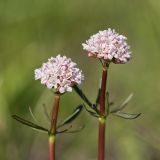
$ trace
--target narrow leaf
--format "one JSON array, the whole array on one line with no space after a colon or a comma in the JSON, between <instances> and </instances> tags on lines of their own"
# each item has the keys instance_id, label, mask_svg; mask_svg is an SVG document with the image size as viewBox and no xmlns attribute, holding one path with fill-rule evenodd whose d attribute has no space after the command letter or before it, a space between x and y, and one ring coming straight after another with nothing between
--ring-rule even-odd
<instances>
[{"instance_id":1,"label":"narrow leaf","mask_svg":"<svg viewBox=\"0 0 160 160\"><path fill-rule=\"evenodd\" d=\"M39 122L38 121L34 115L30 106L28 107L30 108L28 108L31 115L35 122Z\"/></svg>"},{"instance_id":2,"label":"narrow leaf","mask_svg":"<svg viewBox=\"0 0 160 160\"><path fill-rule=\"evenodd\" d=\"M33 129L39 130L43 131L48 132L48 129L42 127L38 125L24 119L16 115L12 115L13 118L19 122L32 128Z\"/></svg>"},{"instance_id":3,"label":"narrow leaf","mask_svg":"<svg viewBox=\"0 0 160 160\"><path fill-rule=\"evenodd\" d=\"M56 129L56 134L64 133L65 132L70 131L68 130L72 128L72 125L69 126L69 127L60 131L57 131Z\"/></svg>"},{"instance_id":4,"label":"narrow leaf","mask_svg":"<svg viewBox=\"0 0 160 160\"><path fill-rule=\"evenodd\" d=\"M96 99L95 107L97 108L99 103L100 95L100 91L101 91L99 87L98 92Z\"/></svg>"},{"instance_id":5,"label":"narrow leaf","mask_svg":"<svg viewBox=\"0 0 160 160\"><path fill-rule=\"evenodd\" d=\"M46 118L49 122L51 121L46 107L44 103L43 105L44 114Z\"/></svg>"},{"instance_id":6,"label":"narrow leaf","mask_svg":"<svg viewBox=\"0 0 160 160\"><path fill-rule=\"evenodd\" d=\"M85 110L93 116L95 117L99 117L99 115L98 115L96 111L96 113L88 109L84 103Z\"/></svg>"},{"instance_id":7,"label":"narrow leaf","mask_svg":"<svg viewBox=\"0 0 160 160\"><path fill-rule=\"evenodd\" d=\"M65 133L75 133L79 132L85 128L84 124L83 126L82 126L77 129L64 132Z\"/></svg>"},{"instance_id":8,"label":"narrow leaf","mask_svg":"<svg viewBox=\"0 0 160 160\"><path fill-rule=\"evenodd\" d=\"M112 113L112 115L120 117L126 119L134 119L138 118L141 114L142 113L136 114L125 113L123 112L120 111Z\"/></svg>"},{"instance_id":9,"label":"narrow leaf","mask_svg":"<svg viewBox=\"0 0 160 160\"><path fill-rule=\"evenodd\" d=\"M85 102L89 105L88 106L92 107L93 105L92 104L88 99L80 88L76 85L73 86L73 87L76 92L84 101Z\"/></svg>"},{"instance_id":10,"label":"narrow leaf","mask_svg":"<svg viewBox=\"0 0 160 160\"><path fill-rule=\"evenodd\" d=\"M109 96L109 92L106 93L107 105L106 109L107 107L107 114L109 114L110 107Z\"/></svg>"},{"instance_id":11,"label":"narrow leaf","mask_svg":"<svg viewBox=\"0 0 160 160\"><path fill-rule=\"evenodd\" d=\"M78 117L78 116L81 112L83 108L83 105L79 105L73 112L73 113L66 118L57 128L58 128L67 124L71 122Z\"/></svg>"},{"instance_id":12,"label":"narrow leaf","mask_svg":"<svg viewBox=\"0 0 160 160\"><path fill-rule=\"evenodd\" d=\"M121 105L114 109L109 112L113 113L124 109L132 98L133 96L132 92L124 101Z\"/></svg>"},{"instance_id":13,"label":"narrow leaf","mask_svg":"<svg viewBox=\"0 0 160 160\"><path fill-rule=\"evenodd\" d=\"M120 106L121 111L129 102L132 98L133 97L133 93L131 93Z\"/></svg>"}]
</instances>

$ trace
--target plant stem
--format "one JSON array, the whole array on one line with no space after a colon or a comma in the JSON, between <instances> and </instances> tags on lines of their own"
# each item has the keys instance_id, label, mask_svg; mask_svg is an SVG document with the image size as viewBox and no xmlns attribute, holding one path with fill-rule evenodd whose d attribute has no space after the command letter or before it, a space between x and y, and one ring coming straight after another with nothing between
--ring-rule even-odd
<instances>
[{"instance_id":1,"label":"plant stem","mask_svg":"<svg viewBox=\"0 0 160 160\"><path fill-rule=\"evenodd\" d=\"M59 104L60 99L60 95L55 95L54 100L53 110L52 110L51 125L49 135L49 160L55 160L55 144L56 128L58 114Z\"/></svg>"},{"instance_id":2,"label":"plant stem","mask_svg":"<svg viewBox=\"0 0 160 160\"><path fill-rule=\"evenodd\" d=\"M50 134L49 137L49 160L55 160L55 136Z\"/></svg>"},{"instance_id":3,"label":"plant stem","mask_svg":"<svg viewBox=\"0 0 160 160\"><path fill-rule=\"evenodd\" d=\"M101 84L100 99L99 104L100 102L100 111L99 124L99 128L98 143L98 160L104 160L105 155L104 150L105 152L105 124L106 114L105 103L106 91L107 75L107 69L108 69L106 65L103 68L102 79Z\"/></svg>"}]
</instances>

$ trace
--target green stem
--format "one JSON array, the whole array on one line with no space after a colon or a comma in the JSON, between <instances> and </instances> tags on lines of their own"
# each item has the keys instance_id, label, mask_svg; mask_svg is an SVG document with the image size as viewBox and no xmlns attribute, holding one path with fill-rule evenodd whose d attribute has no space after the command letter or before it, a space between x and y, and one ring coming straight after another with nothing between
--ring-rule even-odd
<instances>
[{"instance_id":1,"label":"green stem","mask_svg":"<svg viewBox=\"0 0 160 160\"><path fill-rule=\"evenodd\" d=\"M105 124L106 114L105 103L106 91L107 75L107 69L108 69L106 65L105 65L103 69L102 78L101 85L100 100L99 99L100 107L100 111L99 126L98 144L98 160L104 160L105 156L105 152L104 154L105 148Z\"/></svg>"},{"instance_id":2,"label":"green stem","mask_svg":"<svg viewBox=\"0 0 160 160\"><path fill-rule=\"evenodd\" d=\"M56 129L58 114L59 107L60 95L55 95L54 102L54 104L52 112L51 123L49 135L49 160L55 160L55 143Z\"/></svg>"}]
</instances>

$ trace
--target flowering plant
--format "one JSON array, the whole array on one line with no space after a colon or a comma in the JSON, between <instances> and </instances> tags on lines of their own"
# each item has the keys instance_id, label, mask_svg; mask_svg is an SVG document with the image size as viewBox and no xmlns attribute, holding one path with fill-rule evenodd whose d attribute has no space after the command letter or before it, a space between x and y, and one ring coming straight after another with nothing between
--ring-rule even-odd
<instances>
[{"instance_id":1,"label":"flowering plant","mask_svg":"<svg viewBox=\"0 0 160 160\"><path fill-rule=\"evenodd\" d=\"M130 47L127 43L127 38L124 36L117 33L113 30L109 28L109 29L99 32L91 36L89 40L82 44L84 50L86 50L89 57L93 57L99 59L102 65L102 72L101 85L99 89L98 88L98 93L96 98L95 103L92 103L82 90L78 87L84 79L84 76L79 68L77 68L77 64L70 59L65 56L57 55L54 59L54 57L49 58L47 62L43 63L41 67L35 70L35 80L40 80L41 84L46 86L49 89L54 91L54 103L52 113L50 120L50 128L48 129L15 115L13 115L13 118L22 123L32 128L48 133L49 141L49 160L55 160L55 141L56 135L64 132L71 133L81 130L84 127L81 127L77 130L70 130L71 126L68 128L63 129L62 127L72 122L81 112L84 107L88 113L92 116L97 118L99 124L98 147L98 160L104 160L105 156L105 134L106 118L111 114L122 118L129 119L134 119L140 116L140 114L133 113L135 114L126 113L122 111L126 106L132 97L132 94L119 106L115 108L112 107L113 103L109 100L109 93L106 88L107 88L107 84L108 70L111 63L120 64L124 64L128 62L131 58L131 52L129 51ZM72 87L84 102L83 104L78 105L72 113L59 124L57 124L59 105L61 95L67 92L72 92ZM31 115L35 118L31 110L30 108Z\"/></svg>"},{"instance_id":2,"label":"flowering plant","mask_svg":"<svg viewBox=\"0 0 160 160\"><path fill-rule=\"evenodd\" d=\"M84 101L89 107L91 109L87 109L87 107L85 107L88 112L93 116L98 118L99 124L98 146L98 160L104 160L105 156L105 129L106 119L109 115L110 114L123 118L128 119L134 119L140 116L140 114L135 114L125 113L121 111L125 108L132 96L132 94L119 106L116 108L111 108L112 104L109 99L109 93L106 88L107 87L107 83L108 71L110 63L112 62L116 64L124 64L128 62L131 58L131 53L129 50L130 48L126 41L127 39L126 37L117 33L116 33L114 29L112 31L109 27L109 29L103 31L99 31L99 32L91 36L89 40L82 44L84 50L86 50L89 57L93 57L99 59L102 65L102 72L101 85L98 91L98 94L96 99L96 103L91 103L87 97L85 96L84 92L77 87L78 86L74 87L75 90L78 94Z\"/></svg>"},{"instance_id":3,"label":"flowering plant","mask_svg":"<svg viewBox=\"0 0 160 160\"><path fill-rule=\"evenodd\" d=\"M54 103L51 116L49 119L50 119L50 128L48 129L29 121L22 118L16 115L13 115L13 118L22 123L34 129L48 133L49 137L49 160L55 160L56 156L55 155L55 139L57 134L64 133L73 133L78 131L82 129L83 127L78 128L80 129L74 130L70 130L72 127L72 125L68 128L63 129L63 126L72 122L79 115L83 108L83 105L78 105L72 113L67 117L59 124L57 126L58 113L59 109L60 97L62 95L66 92L71 92L73 86L80 85L84 77L81 70L80 69L76 67L76 63L72 62L73 61L65 56L63 56L57 55L54 59L54 57L49 58L47 62L42 64L42 65L39 69L35 69L35 80L40 80L42 85L43 84L49 89L53 90L55 95L54 98ZM34 119L35 119L35 117L30 107L29 109L31 114ZM46 117L49 117L48 113Z\"/></svg>"}]
</instances>

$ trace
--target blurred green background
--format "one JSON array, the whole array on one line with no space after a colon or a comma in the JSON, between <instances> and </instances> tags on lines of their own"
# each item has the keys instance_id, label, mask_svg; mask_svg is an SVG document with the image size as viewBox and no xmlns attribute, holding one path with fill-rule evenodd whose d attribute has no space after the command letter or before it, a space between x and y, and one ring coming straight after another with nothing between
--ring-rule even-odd
<instances>
[{"instance_id":1,"label":"blurred green background","mask_svg":"<svg viewBox=\"0 0 160 160\"><path fill-rule=\"evenodd\" d=\"M160 129L159 125L160 121L160 103L160 24L160 1L154 0L84 0L56 0L0 0L0 160L42 160L47 159L47 135L32 130L18 123L11 118L11 114L16 114L33 121L28 110L28 106L30 106L42 126L49 126L43 112L42 104L45 104L49 112L53 103L53 93L46 88L42 86L39 82L34 80L34 69L37 68L50 57L58 54L65 55L72 58L84 72L85 80L81 86L91 100L94 101L101 74L101 67L98 61L87 56L81 45L91 35L100 30L106 29L110 27L116 29L116 31L128 37L128 42L133 53L133 59L125 65L110 65L108 88L112 100L119 104L133 91L134 96L126 111L135 113L139 112L143 113L141 117L133 121L125 120L115 117L110 116L107 122L106 145L106 153L109 160L160 160ZM57 137L57 159L62 160L96 160L97 152L97 121L84 111L74 123L75 128L85 124L85 130L76 134L62 134ZM62 96L60 109L59 120L68 115L78 104L82 103L81 99L73 92Z\"/></svg>"}]
</instances>

